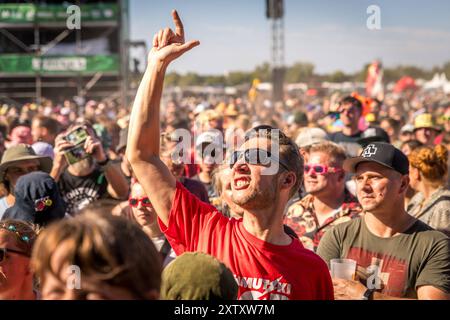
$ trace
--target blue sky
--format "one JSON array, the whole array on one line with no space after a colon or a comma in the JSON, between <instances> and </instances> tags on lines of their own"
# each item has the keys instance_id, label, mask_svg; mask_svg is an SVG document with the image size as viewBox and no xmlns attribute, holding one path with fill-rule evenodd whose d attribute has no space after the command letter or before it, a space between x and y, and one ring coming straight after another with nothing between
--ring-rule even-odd
<instances>
[{"instance_id":1,"label":"blue sky","mask_svg":"<svg viewBox=\"0 0 450 320\"><path fill-rule=\"evenodd\" d=\"M364 64L379 57L387 67L402 64L411 64L423 67L430 67L450 61L450 0L430 0L426 1L404 0L285 0L285 60L288 65L298 61L306 61L315 64L317 72L322 73L338 70L349 72L359 71ZM170 13L173 8L177 9L185 25L186 40L197 39L201 41L201 45L185 55L171 65L170 70L180 72L194 71L203 74L221 74L235 70L253 70L256 65L270 60L270 25L265 16L265 0L130 0L130 31L132 40L146 40L149 47L154 34L161 28L173 26ZM366 28L367 7L374 4L381 8L381 30L370 30Z\"/></svg>"}]
</instances>

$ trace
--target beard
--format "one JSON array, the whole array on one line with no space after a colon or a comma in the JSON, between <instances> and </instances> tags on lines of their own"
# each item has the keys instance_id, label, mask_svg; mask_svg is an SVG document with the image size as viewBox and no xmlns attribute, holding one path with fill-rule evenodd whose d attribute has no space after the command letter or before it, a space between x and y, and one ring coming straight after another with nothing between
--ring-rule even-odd
<instances>
[{"instance_id":1,"label":"beard","mask_svg":"<svg viewBox=\"0 0 450 320\"><path fill-rule=\"evenodd\" d=\"M242 196L236 196L235 192L231 196L233 203L241 207L241 208L249 210L254 209L262 209L267 208L275 204L278 196L278 188L276 184L271 184L264 190L256 188L253 186L249 186L249 189L246 194Z\"/></svg>"},{"instance_id":2,"label":"beard","mask_svg":"<svg viewBox=\"0 0 450 320\"><path fill-rule=\"evenodd\" d=\"M94 159L90 156L82 160L71 165L75 172L83 172L87 171L92 167L94 163Z\"/></svg>"}]
</instances>

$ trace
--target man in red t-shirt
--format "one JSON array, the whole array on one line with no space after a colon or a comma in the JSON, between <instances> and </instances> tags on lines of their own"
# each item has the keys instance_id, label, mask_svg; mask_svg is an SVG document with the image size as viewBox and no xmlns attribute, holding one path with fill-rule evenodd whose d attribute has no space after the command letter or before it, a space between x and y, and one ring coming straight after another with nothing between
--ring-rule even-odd
<instances>
[{"instance_id":1,"label":"man in red t-shirt","mask_svg":"<svg viewBox=\"0 0 450 320\"><path fill-rule=\"evenodd\" d=\"M159 139L151 139L159 136L159 108L165 72L169 63L197 45L198 41L185 42L183 27L176 11L172 13L177 30L164 29L155 35L147 69L138 90L131 115L127 155L135 173L158 214L160 226L177 255L190 251L200 251L213 255L226 264L233 273L239 286L239 299L333 299L333 289L331 279L325 262L311 251L304 249L300 242L286 234L283 227L283 213L288 200L297 192L302 179L303 163L297 147L291 140L274 128L265 127L252 131L240 149L232 154L231 160L232 174L232 200L244 209L243 219L229 219L218 212L216 208L199 200L184 188L170 173L159 157ZM269 152L279 146L279 152Z\"/></svg>"}]
</instances>

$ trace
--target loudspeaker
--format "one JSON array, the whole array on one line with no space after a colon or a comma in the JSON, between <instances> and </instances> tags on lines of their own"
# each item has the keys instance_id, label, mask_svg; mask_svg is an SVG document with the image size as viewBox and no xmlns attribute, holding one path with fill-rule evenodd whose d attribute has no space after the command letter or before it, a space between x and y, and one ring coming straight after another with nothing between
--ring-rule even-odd
<instances>
[{"instance_id":1,"label":"loudspeaker","mask_svg":"<svg viewBox=\"0 0 450 320\"><path fill-rule=\"evenodd\" d=\"M283 17L284 13L284 11L283 0L266 0L266 17L269 19L278 19Z\"/></svg>"},{"instance_id":2,"label":"loudspeaker","mask_svg":"<svg viewBox=\"0 0 450 320\"><path fill-rule=\"evenodd\" d=\"M285 68L273 68L272 70L272 74L273 94L273 101L281 101L283 100L284 92L284 84Z\"/></svg>"}]
</instances>

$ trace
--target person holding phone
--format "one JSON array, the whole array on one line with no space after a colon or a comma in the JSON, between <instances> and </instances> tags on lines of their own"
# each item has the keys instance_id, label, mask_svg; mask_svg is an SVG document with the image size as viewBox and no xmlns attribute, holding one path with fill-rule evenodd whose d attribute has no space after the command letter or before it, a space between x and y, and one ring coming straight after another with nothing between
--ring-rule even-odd
<instances>
[{"instance_id":1,"label":"person holding phone","mask_svg":"<svg viewBox=\"0 0 450 320\"><path fill-rule=\"evenodd\" d=\"M89 204L100 198L109 197L125 200L129 191L129 186L123 174L118 166L112 164L95 133L92 126L89 122L85 121L73 125L65 132L57 136L55 143L55 158L53 163L53 167L50 174L57 181L64 200L67 204L67 209L66 213L70 215L75 215Z\"/></svg>"}]
</instances>

